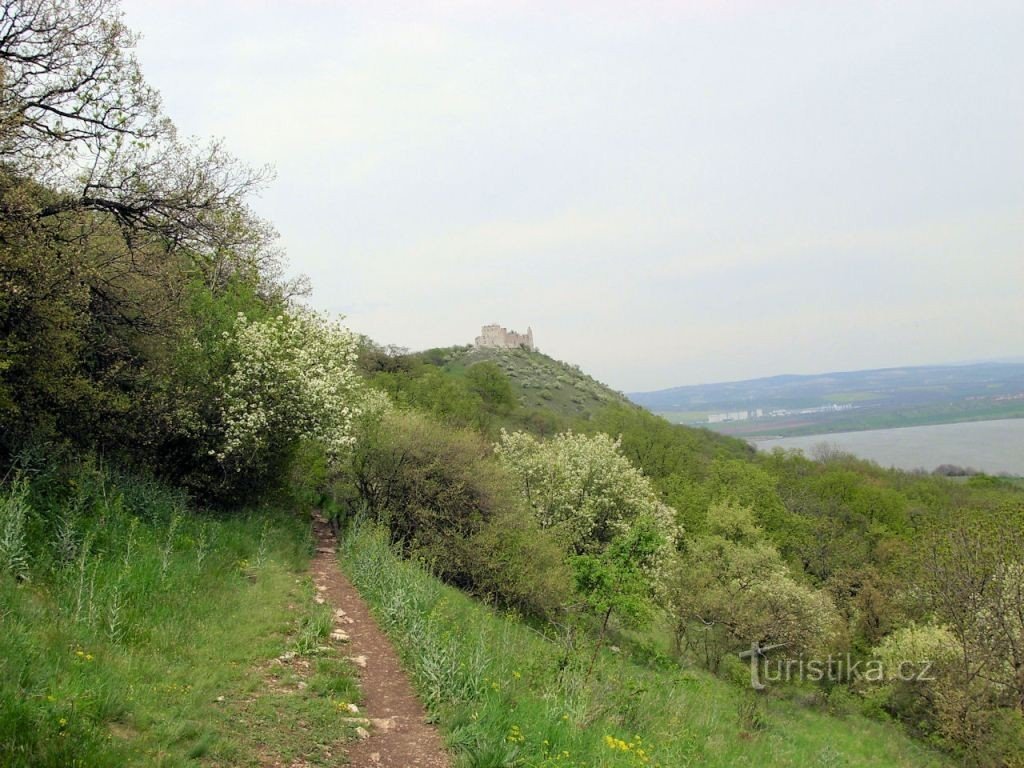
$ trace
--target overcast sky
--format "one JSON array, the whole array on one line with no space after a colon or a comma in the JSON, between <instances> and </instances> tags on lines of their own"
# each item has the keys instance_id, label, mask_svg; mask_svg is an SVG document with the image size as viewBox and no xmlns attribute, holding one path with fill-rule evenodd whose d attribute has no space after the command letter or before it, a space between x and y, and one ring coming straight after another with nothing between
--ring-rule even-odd
<instances>
[{"instance_id":1,"label":"overcast sky","mask_svg":"<svg viewBox=\"0 0 1024 768\"><path fill-rule=\"evenodd\" d=\"M278 227L294 270L312 277L316 307L345 315L351 328L386 343L421 348L471 342L482 323L495 321L522 331L531 324L542 351L577 364L617 389L632 391L739 378L1024 355L1024 3L1012 1L780 2L394 2L126 0L126 22L144 36L138 52L145 71L183 133L221 137L245 162L274 165L278 176L255 207Z\"/></svg>"}]
</instances>

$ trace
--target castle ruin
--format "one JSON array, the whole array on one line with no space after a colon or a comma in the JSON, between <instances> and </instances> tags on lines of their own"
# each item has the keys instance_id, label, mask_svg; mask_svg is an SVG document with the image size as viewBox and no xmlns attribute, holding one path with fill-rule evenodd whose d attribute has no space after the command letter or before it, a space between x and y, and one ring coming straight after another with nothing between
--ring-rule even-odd
<instances>
[{"instance_id":1,"label":"castle ruin","mask_svg":"<svg viewBox=\"0 0 1024 768\"><path fill-rule=\"evenodd\" d=\"M529 350L535 350L532 328L528 327L526 334L521 334L514 331L509 331L496 323L482 326L481 335L476 337L474 343L476 347L503 348L525 348Z\"/></svg>"}]
</instances>

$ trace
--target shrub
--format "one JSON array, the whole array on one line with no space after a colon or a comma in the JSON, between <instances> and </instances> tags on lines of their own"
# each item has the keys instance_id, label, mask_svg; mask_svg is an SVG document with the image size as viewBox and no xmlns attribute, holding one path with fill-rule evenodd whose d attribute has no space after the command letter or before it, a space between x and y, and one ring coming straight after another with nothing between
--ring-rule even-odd
<instances>
[{"instance_id":1,"label":"shrub","mask_svg":"<svg viewBox=\"0 0 1024 768\"><path fill-rule=\"evenodd\" d=\"M665 540L675 539L675 513L660 501L647 478L621 453L618 441L602 433L591 436L565 432L543 442L524 432L509 433L503 430L496 451L499 458L515 478L519 492L542 527L556 531L568 551L578 554L594 553L603 549L618 535L626 533L637 519L651 522Z\"/></svg>"},{"instance_id":2,"label":"shrub","mask_svg":"<svg viewBox=\"0 0 1024 768\"><path fill-rule=\"evenodd\" d=\"M527 614L552 619L562 612L571 595L571 572L565 562L563 552L551 535L541 529L529 515L519 510L500 513L488 520L470 540L467 555L467 563L477 594L487 597Z\"/></svg>"},{"instance_id":3,"label":"shrub","mask_svg":"<svg viewBox=\"0 0 1024 768\"><path fill-rule=\"evenodd\" d=\"M531 613L550 614L562 603L569 580L558 557L559 550L550 535L540 530L522 507L506 471L492 459L490 446L476 432L444 426L421 414L400 409L387 409L360 420L358 444L352 455L348 476L367 514L388 529L392 542L401 546L405 554L425 561L437 575L453 584Z\"/></svg>"}]
</instances>

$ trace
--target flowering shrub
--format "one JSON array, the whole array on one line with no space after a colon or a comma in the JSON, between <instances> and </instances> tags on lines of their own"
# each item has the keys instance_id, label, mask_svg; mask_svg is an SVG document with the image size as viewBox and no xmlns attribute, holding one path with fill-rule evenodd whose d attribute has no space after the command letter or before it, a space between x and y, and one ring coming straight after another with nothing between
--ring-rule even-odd
<instances>
[{"instance_id":1,"label":"flowering shrub","mask_svg":"<svg viewBox=\"0 0 1024 768\"><path fill-rule=\"evenodd\" d=\"M223 442L220 450L214 452L220 462L238 471L276 449L306 438L321 443L329 455L336 456L352 443L352 424L356 409L357 375L355 370L356 346L354 337L338 323L311 311L298 310L264 321L251 321L239 312L232 333L223 333L233 363L222 384L221 407Z\"/></svg>"},{"instance_id":2,"label":"flowering shrub","mask_svg":"<svg viewBox=\"0 0 1024 768\"><path fill-rule=\"evenodd\" d=\"M525 500L532 509L542 527L556 529L569 550L582 554L598 551L619 535L628 532L636 520L645 519L668 541L674 538L674 511L660 501L649 480L621 453L618 441L604 434L590 436L566 432L543 442L524 432L509 433L503 430L496 451L500 461L511 471Z\"/></svg>"}]
</instances>

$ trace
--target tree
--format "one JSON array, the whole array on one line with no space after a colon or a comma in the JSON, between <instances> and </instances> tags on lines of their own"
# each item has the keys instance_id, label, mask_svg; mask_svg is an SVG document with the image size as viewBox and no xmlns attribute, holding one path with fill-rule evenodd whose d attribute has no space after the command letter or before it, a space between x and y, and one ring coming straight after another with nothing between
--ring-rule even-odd
<instances>
[{"instance_id":1,"label":"tree","mask_svg":"<svg viewBox=\"0 0 1024 768\"><path fill-rule=\"evenodd\" d=\"M627 625L640 626L649 617L657 590L656 581L652 577L660 567L666 539L655 520L641 517L626 531L616 536L603 551L597 554L584 554L572 558L576 590L581 596L588 611L599 618L601 625L597 644L586 675L588 680L604 642L613 613Z\"/></svg>"},{"instance_id":2,"label":"tree","mask_svg":"<svg viewBox=\"0 0 1024 768\"><path fill-rule=\"evenodd\" d=\"M274 459L288 454L300 440L311 440L321 444L330 456L337 458L353 443L352 425L357 405L356 349L354 337L337 322L307 310L296 310L262 321L250 321L242 312L238 315L233 333L227 335L225 343L229 348L230 369L221 382L221 446L215 457L231 471L253 473L271 464Z\"/></svg>"},{"instance_id":3,"label":"tree","mask_svg":"<svg viewBox=\"0 0 1024 768\"><path fill-rule=\"evenodd\" d=\"M437 575L458 586L530 614L551 617L564 610L572 580L562 551L549 531L543 531L523 507L508 472L492 458L489 444L477 433L440 424L424 414L391 406L380 392L372 391L371 402L364 402L356 421L357 441L346 465L346 480L357 491L356 508L387 529L392 542L410 556L423 559Z\"/></svg>"},{"instance_id":4,"label":"tree","mask_svg":"<svg viewBox=\"0 0 1024 768\"><path fill-rule=\"evenodd\" d=\"M466 378L472 391L479 395L486 407L496 413L507 414L515 407L516 403L509 379L497 365L490 361L483 361L470 366L466 373Z\"/></svg>"},{"instance_id":5,"label":"tree","mask_svg":"<svg viewBox=\"0 0 1024 768\"><path fill-rule=\"evenodd\" d=\"M215 301L244 285L250 288L243 311L252 317L268 309L279 315L302 282L284 280L274 230L251 213L246 198L268 175L239 164L216 142L204 145L180 139L162 111L158 94L144 81L132 51L136 38L124 25L115 0L0 0L0 407L7 428L0 439L0 453L9 453L29 439L69 439L80 445L174 455L174 469L190 464L177 459L195 452L195 430L178 418L189 416L188 395L209 400L221 393L175 378L173 368L199 340L192 298L205 292Z\"/></svg>"},{"instance_id":6,"label":"tree","mask_svg":"<svg viewBox=\"0 0 1024 768\"><path fill-rule=\"evenodd\" d=\"M700 652L709 668L716 669L724 655L733 650L749 648L752 642L763 644L785 644L788 652L795 654L821 646L829 639L838 617L828 596L793 579L778 550L768 540L749 509L730 503L717 503L708 513L707 532L690 541L676 560L667 580L667 602L675 617L677 645L682 649L683 643Z\"/></svg>"},{"instance_id":7,"label":"tree","mask_svg":"<svg viewBox=\"0 0 1024 768\"><path fill-rule=\"evenodd\" d=\"M650 482L621 452L618 441L604 434L590 436L566 432L543 442L524 432L511 433L503 430L495 449L498 459L512 472L522 496L542 527L554 530L568 552L581 555L599 553L619 535L627 533L638 520L654 526L667 543L675 539L675 513L659 499Z\"/></svg>"},{"instance_id":8,"label":"tree","mask_svg":"<svg viewBox=\"0 0 1024 768\"><path fill-rule=\"evenodd\" d=\"M955 519L936 520L919 547L917 565L919 576L915 585L936 623L945 628L955 650L955 663L949 665L937 683L933 709L943 736L971 752L993 743L1009 721L1024 733L1024 535L1024 521L1019 510L995 514L962 509Z\"/></svg>"},{"instance_id":9,"label":"tree","mask_svg":"<svg viewBox=\"0 0 1024 768\"><path fill-rule=\"evenodd\" d=\"M245 199L268 178L268 169L252 170L240 164L217 141L204 146L179 139L171 121L162 114L159 94L144 80L133 52L137 38L123 23L116 0L4 0L0 5L0 156L16 178L32 178L54 191L50 198L16 212L28 222L64 221L75 212L92 212L111 219L129 252L155 247L166 257L185 255L215 284L239 270L257 270L280 279L279 255L272 246L276 233L250 213Z\"/></svg>"}]
</instances>

